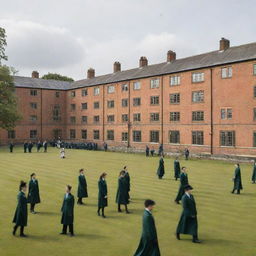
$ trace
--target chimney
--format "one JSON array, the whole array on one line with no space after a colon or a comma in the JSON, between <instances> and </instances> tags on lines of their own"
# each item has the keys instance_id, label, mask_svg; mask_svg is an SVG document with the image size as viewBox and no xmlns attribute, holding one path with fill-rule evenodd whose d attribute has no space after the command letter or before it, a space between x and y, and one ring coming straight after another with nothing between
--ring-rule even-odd
<instances>
[{"instance_id":1,"label":"chimney","mask_svg":"<svg viewBox=\"0 0 256 256\"><path fill-rule=\"evenodd\" d=\"M170 62L176 60L176 53L173 51L169 50L167 53L167 62Z\"/></svg>"},{"instance_id":2,"label":"chimney","mask_svg":"<svg viewBox=\"0 0 256 256\"><path fill-rule=\"evenodd\" d=\"M39 78L39 72L37 71L33 71L32 74L32 76L30 77L35 78Z\"/></svg>"},{"instance_id":3,"label":"chimney","mask_svg":"<svg viewBox=\"0 0 256 256\"><path fill-rule=\"evenodd\" d=\"M146 57L144 56L142 56L139 61L139 65L140 67L144 67L148 65L148 61Z\"/></svg>"},{"instance_id":4,"label":"chimney","mask_svg":"<svg viewBox=\"0 0 256 256\"><path fill-rule=\"evenodd\" d=\"M121 63L117 61L115 63L114 61L113 72L115 73L121 71Z\"/></svg>"},{"instance_id":5,"label":"chimney","mask_svg":"<svg viewBox=\"0 0 256 256\"><path fill-rule=\"evenodd\" d=\"M87 72L87 78L90 79L95 77L95 70L93 68L89 68Z\"/></svg>"},{"instance_id":6,"label":"chimney","mask_svg":"<svg viewBox=\"0 0 256 256\"><path fill-rule=\"evenodd\" d=\"M230 41L228 39L222 38L221 37L219 50L222 51L227 50L230 46Z\"/></svg>"}]
</instances>

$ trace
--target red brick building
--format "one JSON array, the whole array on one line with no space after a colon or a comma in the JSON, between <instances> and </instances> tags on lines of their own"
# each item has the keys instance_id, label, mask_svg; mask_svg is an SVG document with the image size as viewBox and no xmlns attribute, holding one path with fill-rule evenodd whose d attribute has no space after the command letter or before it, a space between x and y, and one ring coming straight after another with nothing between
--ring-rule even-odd
<instances>
[{"instance_id":1,"label":"red brick building","mask_svg":"<svg viewBox=\"0 0 256 256\"><path fill-rule=\"evenodd\" d=\"M51 139L61 136L63 140L96 142L101 146L105 140L112 147L127 147L143 149L148 145L157 149L162 142L165 151L174 152L183 151L187 146L193 153L256 155L256 43L230 47L228 39L221 38L218 50L198 55L180 59L176 59L176 52L168 51L166 61L160 64L148 65L147 57L141 57L139 61L139 67L129 70L122 71L120 62L114 62L113 73L96 77L93 68L88 70L86 79L71 83L58 81L38 79L39 74L34 71L31 78L23 77L14 77L19 105L23 118L17 125L14 131L0 131L0 143L5 144L10 141L23 142L24 140Z\"/></svg>"}]
</instances>

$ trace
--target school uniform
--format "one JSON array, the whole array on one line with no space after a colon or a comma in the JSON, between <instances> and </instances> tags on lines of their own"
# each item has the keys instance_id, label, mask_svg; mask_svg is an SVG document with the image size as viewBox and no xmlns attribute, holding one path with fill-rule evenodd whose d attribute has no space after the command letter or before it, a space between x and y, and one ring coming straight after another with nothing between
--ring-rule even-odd
<instances>
[{"instance_id":1,"label":"school uniform","mask_svg":"<svg viewBox=\"0 0 256 256\"><path fill-rule=\"evenodd\" d=\"M75 235L74 234L73 224L74 220L74 196L70 193L66 193L64 196L64 198L61 210L62 213L61 224L63 224L62 234L67 234L67 227L69 227L69 231L71 236Z\"/></svg>"}]
</instances>

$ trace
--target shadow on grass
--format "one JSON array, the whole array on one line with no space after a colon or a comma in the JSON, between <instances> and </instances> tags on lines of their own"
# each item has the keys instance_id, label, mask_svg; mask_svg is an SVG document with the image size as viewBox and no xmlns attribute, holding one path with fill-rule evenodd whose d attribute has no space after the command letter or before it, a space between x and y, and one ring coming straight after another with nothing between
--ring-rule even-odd
<instances>
[{"instance_id":1,"label":"shadow on grass","mask_svg":"<svg viewBox=\"0 0 256 256\"><path fill-rule=\"evenodd\" d=\"M57 216L61 214L62 213L50 212L37 212L36 215L40 215L51 216Z\"/></svg>"},{"instance_id":2,"label":"shadow on grass","mask_svg":"<svg viewBox=\"0 0 256 256\"><path fill-rule=\"evenodd\" d=\"M219 239L209 238L205 240L202 240L203 245L204 244L211 245L216 245L221 246L219 245L224 245L225 247L234 245L238 245L240 243L237 241L233 240Z\"/></svg>"},{"instance_id":3,"label":"shadow on grass","mask_svg":"<svg viewBox=\"0 0 256 256\"><path fill-rule=\"evenodd\" d=\"M58 241L59 239L59 235L58 233L55 235L50 236L46 235L34 235L28 234L28 237L27 238L23 238L21 239L28 240L39 240L43 242L44 241L48 242L49 241Z\"/></svg>"},{"instance_id":4,"label":"shadow on grass","mask_svg":"<svg viewBox=\"0 0 256 256\"><path fill-rule=\"evenodd\" d=\"M101 239L105 239L106 237L107 236L103 236L98 234L76 234L75 237L81 237L93 240Z\"/></svg>"}]
</instances>

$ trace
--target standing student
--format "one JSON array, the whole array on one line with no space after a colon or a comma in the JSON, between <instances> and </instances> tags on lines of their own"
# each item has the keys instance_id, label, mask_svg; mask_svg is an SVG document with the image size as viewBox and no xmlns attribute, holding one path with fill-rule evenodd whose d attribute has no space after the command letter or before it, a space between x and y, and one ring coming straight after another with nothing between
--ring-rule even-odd
<instances>
[{"instance_id":1,"label":"standing student","mask_svg":"<svg viewBox=\"0 0 256 256\"><path fill-rule=\"evenodd\" d=\"M125 206L125 210L128 215L129 213L127 205L129 204L129 200L127 190L127 183L125 177L125 172L123 169L120 173L118 180L118 187L116 197L116 202L118 205L118 212L122 212L121 207L121 205L123 205Z\"/></svg>"},{"instance_id":2,"label":"standing student","mask_svg":"<svg viewBox=\"0 0 256 256\"><path fill-rule=\"evenodd\" d=\"M152 157L153 157L155 152L154 148L153 147L150 151Z\"/></svg>"},{"instance_id":3,"label":"standing student","mask_svg":"<svg viewBox=\"0 0 256 256\"><path fill-rule=\"evenodd\" d=\"M235 166L235 171L233 181L234 181L234 185L233 189L231 193L233 194L236 190L238 195L239 193L240 195L240 190L242 190L243 189L242 184L241 174L240 165L238 162Z\"/></svg>"},{"instance_id":4,"label":"standing student","mask_svg":"<svg viewBox=\"0 0 256 256\"><path fill-rule=\"evenodd\" d=\"M43 142L44 152L45 154L47 152L48 144L46 140Z\"/></svg>"},{"instance_id":5,"label":"standing student","mask_svg":"<svg viewBox=\"0 0 256 256\"><path fill-rule=\"evenodd\" d=\"M186 148L184 152L185 158L187 161L189 157L189 155L190 153L188 149Z\"/></svg>"},{"instance_id":6,"label":"standing student","mask_svg":"<svg viewBox=\"0 0 256 256\"><path fill-rule=\"evenodd\" d=\"M28 149L29 153L32 153L33 143L30 141L28 144Z\"/></svg>"},{"instance_id":7,"label":"standing student","mask_svg":"<svg viewBox=\"0 0 256 256\"><path fill-rule=\"evenodd\" d=\"M41 141L39 140L37 144L37 152L40 152L41 146Z\"/></svg>"},{"instance_id":8,"label":"standing student","mask_svg":"<svg viewBox=\"0 0 256 256\"><path fill-rule=\"evenodd\" d=\"M157 170L157 174L160 180L161 178L162 180L163 175L164 177L165 172L164 163L163 156L161 156L159 161L159 165Z\"/></svg>"},{"instance_id":9,"label":"standing student","mask_svg":"<svg viewBox=\"0 0 256 256\"><path fill-rule=\"evenodd\" d=\"M101 209L103 219L104 218L106 218L104 210L106 209L104 208L108 206L108 196L107 187L106 178L107 174L106 173L102 173L99 179L98 184L98 210L97 212L99 217L100 215L100 211Z\"/></svg>"},{"instance_id":10,"label":"standing student","mask_svg":"<svg viewBox=\"0 0 256 256\"><path fill-rule=\"evenodd\" d=\"M184 188L188 185L188 177L186 169L186 167L182 167L181 171L180 180L180 185L177 196L175 200L176 203L179 204L179 202L182 198L182 196L183 196L185 192Z\"/></svg>"},{"instance_id":11,"label":"standing student","mask_svg":"<svg viewBox=\"0 0 256 256\"><path fill-rule=\"evenodd\" d=\"M14 143L12 142L11 141L9 145L10 153L13 153Z\"/></svg>"},{"instance_id":12,"label":"standing student","mask_svg":"<svg viewBox=\"0 0 256 256\"><path fill-rule=\"evenodd\" d=\"M34 214L36 213L34 209L36 204L40 203L39 185L38 180L36 178L36 174L34 173L32 173L30 177L31 177L31 179L29 183L28 201L29 204L30 202L30 212Z\"/></svg>"},{"instance_id":13,"label":"standing student","mask_svg":"<svg viewBox=\"0 0 256 256\"><path fill-rule=\"evenodd\" d=\"M77 204L81 205L85 204L82 202L82 198L87 198L88 196L87 188L87 184L86 179L84 173L84 169L80 169L79 171L78 182L78 188L77 195L78 199Z\"/></svg>"},{"instance_id":14,"label":"standing student","mask_svg":"<svg viewBox=\"0 0 256 256\"><path fill-rule=\"evenodd\" d=\"M150 150L147 144L146 146L146 152L145 150L146 154L146 157L150 156L149 155Z\"/></svg>"},{"instance_id":15,"label":"standing student","mask_svg":"<svg viewBox=\"0 0 256 256\"><path fill-rule=\"evenodd\" d=\"M183 189L185 189L185 193L182 198L182 203L183 209L176 231L176 237L179 241L180 239L180 234L189 234L193 236L192 242L195 243L200 243L199 239L198 238L198 229L197 212L195 200L191 192L193 188L189 185L188 185Z\"/></svg>"},{"instance_id":16,"label":"standing student","mask_svg":"<svg viewBox=\"0 0 256 256\"><path fill-rule=\"evenodd\" d=\"M68 234L67 233L67 227L69 227L69 230L70 236L74 236L74 229L73 225L74 219L74 197L71 193L72 186L68 185L66 187L66 193L65 193L63 202L61 210L62 213L61 224L63 224L63 228L61 233L59 234L64 235Z\"/></svg>"},{"instance_id":17,"label":"standing student","mask_svg":"<svg viewBox=\"0 0 256 256\"><path fill-rule=\"evenodd\" d=\"M163 144L160 144L158 152L158 156L163 156Z\"/></svg>"},{"instance_id":18,"label":"standing student","mask_svg":"<svg viewBox=\"0 0 256 256\"><path fill-rule=\"evenodd\" d=\"M103 146L104 148L105 153L108 149L108 146L106 142L104 142Z\"/></svg>"},{"instance_id":19,"label":"standing student","mask_svg":"<svg viewBox=\"0 0 256 256\"><path fill-rule=\"evenodd\" d=\"M23 145L24 149L24 153L27 153L28 145L29 144L25 141Z\"/></svg>"},{"instance_id":20,"label":"standing student","mask_svg":"<svg viewBox=\"0 0 256 256\"><path fill-rule=\"evenodd\" d=\"M64 159L65 157L65 149L63 148L61 148L60 153L60 158Z\"/></svg>"},{"instance_id":21,"label":"standing student","mask_svg":"<svg viewBox=\"0 0 256 256\"><path fill-rule=\"evenodd\" d=\"M130 188L130 177L129 173L127 169L127 165L126 167L125 165L123 169L125 173L124 176L126 182L127 190L127 194L129 200L130 198L130 194L129 196Z\"/></svg>"},{"instance_id":22,"label":"standing student","mask_svg":"<svg viewBox=\"0 0 256 256\"><path fill-rule=\"evenodd\" d=\"M178 159L178 158L177 156L174 162L174 177L176 181L179 177L180 179L180 163Z\"/></svg>"},{"instance_id":23,"label":"standing student","mask_svg":"<svg viewBox=\"0 0 256 256\"><path fill-rule=\"evenodd\" d=\"M152 211L155 205L155 202L151 200L146 200L144 204L145 208L143 216L142 227L142 233L139 245L134 255L135 256L160 256L160 251L158 241L157 232L153 215L152 216Z\"/></svg>"},{"instance_id":24,"label":"standing student","mask_svg":"<svg viewBox=\"0 0 256 256\"><path fill-rule=\"evenodd\" d=\"M255 184L256 182L256 160L254 160L253 165L252 179L252 183Z\"/></svg>"},{"instance_id":25,"label":"standing student","mask_svg":"<svg viewBox=\"0 0 256 256\"><path fill-rule=\"evenodd\" d=\"M19 189L19 193L17 197L18 201L18 202L13 220L13 223L15 223L15 225L13 229L13 235L15 235L18 228L19 226L20 228L20 237L26 237L26 235L24 233L24 227L27 226L27 220L28 216L27 209L27 200L26 196L27 186L26 182L21 181L20 184Z\"/></svg>"}]
</instances>

